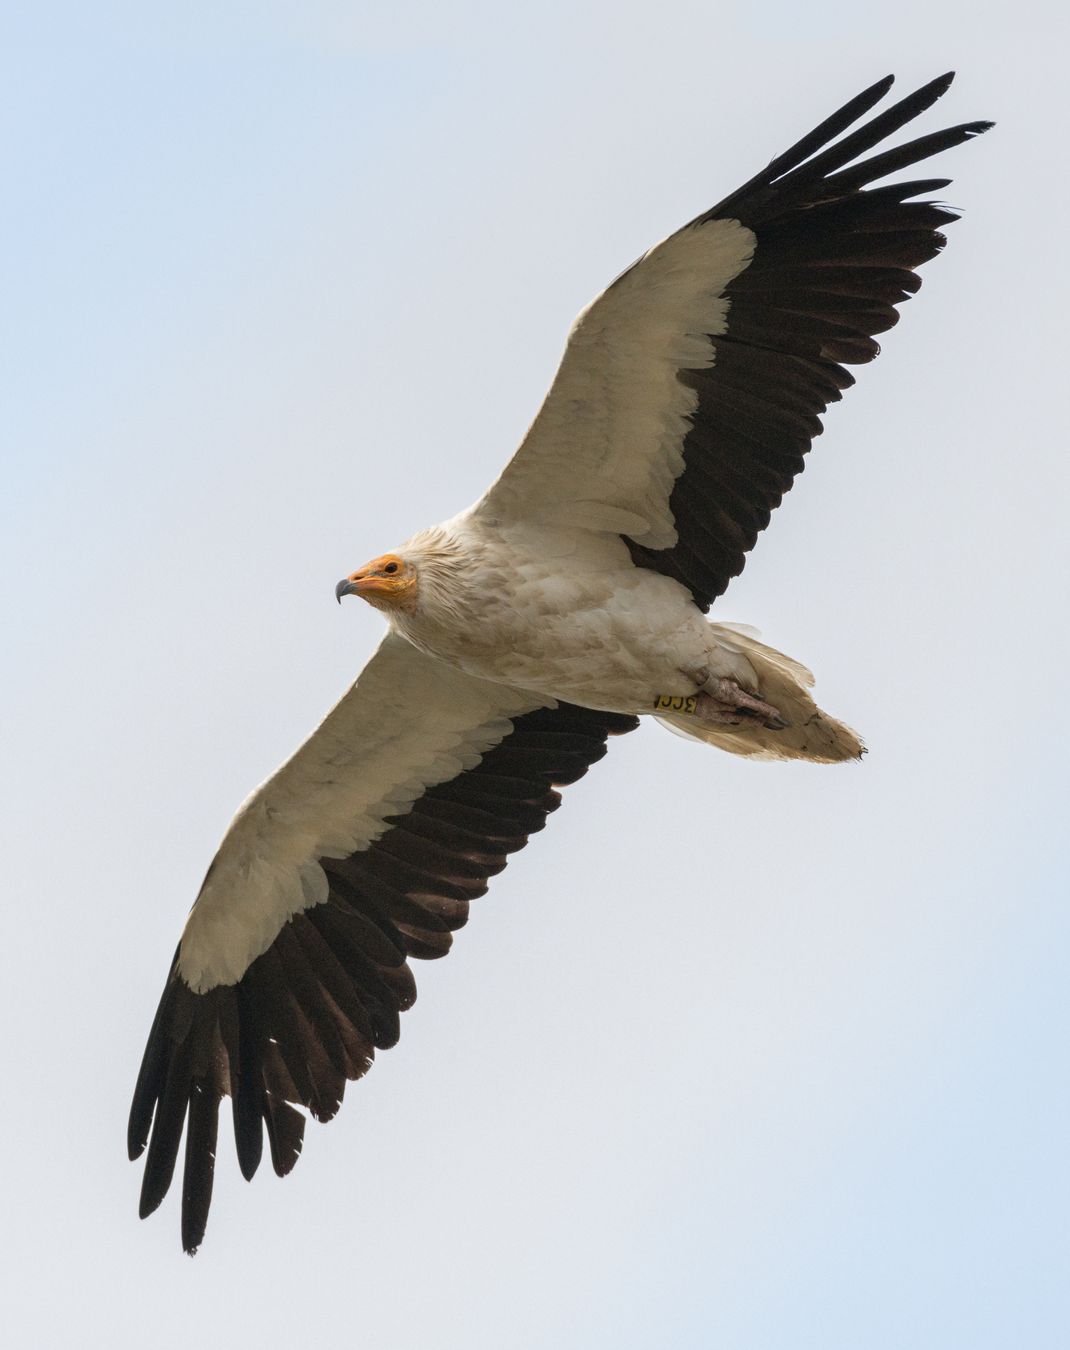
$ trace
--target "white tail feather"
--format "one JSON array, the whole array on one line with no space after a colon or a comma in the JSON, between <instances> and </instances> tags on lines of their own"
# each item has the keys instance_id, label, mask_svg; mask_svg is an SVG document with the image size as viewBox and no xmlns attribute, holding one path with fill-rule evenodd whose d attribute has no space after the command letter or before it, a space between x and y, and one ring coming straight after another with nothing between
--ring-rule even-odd
<instances>
[{"instance_id":1,"label":"white tail feather","mask_svg":"<svg viewBox=\"0 0 1070 1350\"><path fill-rule=\"evenodd\" d=\"M755 640L739 628L726 625L711 625L718 644L743 655L755 671L758 696L778 709L789 725L780 731L769 728L751 718L734 725L704 722L690 714L662 714L657 717L667 728L688 738L711 744L735 754L763 760L802 760L827 764L859 759L866 749L855 731L820 710L809 692L815 680L811 672L799 662Z\"/></svg>"}]
</instances>

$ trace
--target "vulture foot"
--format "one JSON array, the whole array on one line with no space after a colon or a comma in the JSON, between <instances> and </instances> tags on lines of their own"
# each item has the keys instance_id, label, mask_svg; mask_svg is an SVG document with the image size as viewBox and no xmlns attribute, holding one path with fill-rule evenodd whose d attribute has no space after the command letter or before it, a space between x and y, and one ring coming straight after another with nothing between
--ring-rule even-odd
<instances>
[{"instance_id":1,"label":"vulture foot","mask_svg":"<svg viewBox=\"0 0 1070 1350\"><path fill-rule=\"evenodd\" d=\"M749 693L733 680L718 678L708 683L704 691L698 694L696 715L705 721L733 725L749 719L758 720L769 729L784 730L789 724L776 707L757 696Z\"/></svg>"}]
</instances>

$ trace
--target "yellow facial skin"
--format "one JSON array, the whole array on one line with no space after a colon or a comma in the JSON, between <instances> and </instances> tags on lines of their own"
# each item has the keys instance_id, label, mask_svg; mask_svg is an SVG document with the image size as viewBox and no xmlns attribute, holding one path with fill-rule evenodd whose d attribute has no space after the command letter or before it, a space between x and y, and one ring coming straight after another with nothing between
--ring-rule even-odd
<instances>
[{"instance_id":1,"label":"yellow facial skin","mask_svg":"<svg viewBox=\"0 0 1070 1350\"><path fill-rule=\"evenodd\" d=\"M339 602L344 594L356 594L378 609L385 610L414 608L417 595L417 573L414 567L395 554L386 554L373 560L344 579L335 589Z\"/></svg>"}]
</instances>

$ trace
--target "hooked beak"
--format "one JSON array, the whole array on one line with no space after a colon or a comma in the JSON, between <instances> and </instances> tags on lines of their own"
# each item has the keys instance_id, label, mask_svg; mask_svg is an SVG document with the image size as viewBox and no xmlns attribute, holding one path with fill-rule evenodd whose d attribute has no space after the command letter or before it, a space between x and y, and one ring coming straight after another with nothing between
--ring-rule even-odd
<instances>
[{"instance_id":1,"label":"hooked beak","mask_svg":"<svg viewBox=\"0 0 1070 1350\"><path fill-rule=\"evenodd\" d=\"M336 599L339 604L344 595L352 594L366 598L370 595L384 594L389 595L393 586L393 578L386 578L363 569L340 581L335 588Z\"/></svg>"}]
</instances>

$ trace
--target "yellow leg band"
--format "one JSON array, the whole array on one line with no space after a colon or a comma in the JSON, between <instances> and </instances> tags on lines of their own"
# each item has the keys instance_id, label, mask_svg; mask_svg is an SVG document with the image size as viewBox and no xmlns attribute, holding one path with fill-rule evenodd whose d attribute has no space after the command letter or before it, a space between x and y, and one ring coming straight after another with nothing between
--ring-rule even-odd
<instances>
[{"instance_id":1,"label":"yellow leg band","mask_svg":"<svg viewBox=\"0 0 1070 1350\"><path fill-rule=\"evenodd\" d=\"M656 711L670 711L678 713L695 714L697 707L697 696L680 696L658 695L654 701L654 707Z\"/></svg>"}]
</instances>

